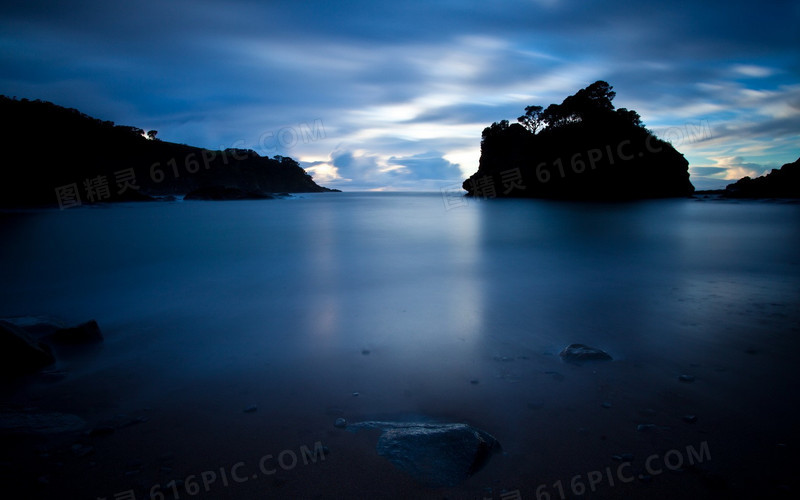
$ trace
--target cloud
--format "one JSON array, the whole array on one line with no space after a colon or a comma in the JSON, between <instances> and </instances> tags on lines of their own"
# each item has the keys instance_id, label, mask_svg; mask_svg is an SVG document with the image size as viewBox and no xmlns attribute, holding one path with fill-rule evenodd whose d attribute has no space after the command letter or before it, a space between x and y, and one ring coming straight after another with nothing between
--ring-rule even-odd
<instances>
[{"instance_id":1,"label":"cloud","mask_svg":"<svg viewBox=\"0 0 800 500\"><path fill-rule=\"evenodd\" d=\"M425 179L455 181L459 180L462 174L458 166L445 159L441 153L437 152L428 152L405 157L390 157L387 164L403 167L400 169L391 171L393 174L408 179Z\"/></svg>"},{"instance_id":2,"label":"cloud","mask_svg":"<svg viewBox=\"0 0 800 500\"><path fill-rule=\"evenodd\" d=\"M119 123L158 129L162 139L208 147L242 145L263 152L259 147L265 134L322 120L326 136L266 153L292 155L321 179L367 188L423 185L422 180L467 175L476 169L481 130L496 120L515 120L529 104L549 105L600 78L609 81L618 93L617 106L637 110L650 128L666 132L694 166L735 172L735 166L718 166L714 158L741 157L739 166L777 164L795 159L800 138L800 87L797 82L796 27L800 11L786 2L766 2L756 9L746 0L698 2L684 5L606 1L512 0L501 2L462 0L383 2L356 0L346 2L270 0L187 0L123 2L81 0L66 3L32 0L0 6L0 93L49 100ZM697 141L684 131L696 123L708 123L711 137Z\"/></svg>"}]
</instances>

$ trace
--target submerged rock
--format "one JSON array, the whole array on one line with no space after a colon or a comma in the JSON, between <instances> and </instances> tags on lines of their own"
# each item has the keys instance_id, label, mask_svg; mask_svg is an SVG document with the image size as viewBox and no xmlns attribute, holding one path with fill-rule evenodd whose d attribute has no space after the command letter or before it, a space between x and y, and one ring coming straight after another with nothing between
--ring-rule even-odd
<instances>
[{"instance_id":1,"label":"submerged rock","mask_svg":"<svg viewBox=\"0 0 800 500\"><path fill-rule=\"evenodd\" d=\"M84 429L87 423L77 415L57 412L35 412L24 410L17 411L4 411L0 412L0 434L54 434L74 432Z\"/></svg>"},{"instance_id":2,"label":"submerged rock","mask_svg":"<svg viewBox=\"0 0 800 500\"><path fill-rule=\"evenodd\" d=\"M98 324L95 320L91 320L71 328L62 328L57 330L45 339L58 343L65 344L80 344L102 342L103 337Z\"/></svg>"},{"instance_id":3,"label":"submerged rock","mask_svg":"<svg viewBox=\"0 0 800 500\"><path fill-rule=\"evenodd\" d=\"M55 362L55 358L47 345L37 341L23 329L11 323L0 320L0 375L13 376L35 372Z\"/></svg>"},{"instance_id":4,"label":"submerged rock","mask_svg":"<svg viewBox=\"0 0 800 500\"><path fill-rule=\"evenodd\" d=\"M212 186L197 189L188 193L183 199L188 200L221 201L234 200L274 199L274 196L264 193L252 191L248 191L235 187Z\"/></svg>"},{"instance_id":5,"label":"submerged rock","mask_svg":"<svg viewBox=\"0 0 800 500\"><path fill-rule=\"evenodd\" d=\"M604 360L612 360L613 358L607 353L605 351L582 344L570 344L561 351L559 355L564 361L569 362L599 361Z\"/></svg>"},{"instance_id":6,"label":"submerged rock","mask_svg":"<svg viewBox=\"0 0 800 500\"><path fill-rule=\"evenodd\" d=\"M354 429L377 428L384 430L377 443L377 453L390 460L395 466L409 474L421 483L432 487L455 486L480 470L488 461L493 453L500 450L500 444L494 437L486 432L462 423L446 424L412 422L408 423L396 422L362 422L349 426Z\"/></svg>"}]
</instances>

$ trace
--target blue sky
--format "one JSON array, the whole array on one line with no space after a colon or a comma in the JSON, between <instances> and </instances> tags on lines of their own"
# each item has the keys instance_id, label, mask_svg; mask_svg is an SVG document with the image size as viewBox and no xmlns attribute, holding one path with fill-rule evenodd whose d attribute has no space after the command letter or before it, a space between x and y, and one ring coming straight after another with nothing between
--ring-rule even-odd
<instances>
[{"instance_id":1,"label":"blue sky","mask_svg":"<svg viewBox=\"0 0 800 500\"><path fill-rule=\"evenodd\" d=\"M135 2L100 0L5 2L0 7L0 94L47 100L117 123L159 130L160 139L212 148L246 147L268 156L294 156L321 184L346 190L374 189L435 190L455 185L477 169L481 131L495 120L515 120L528 104L549 105L602 78L617 90L616 106L637 109L647 127L673 143L690 161L693 184L699 188L720 187L745 175L756 176L800 157L800 1L665 2L538 0L368 1L142 0Z\"/></svg>"}]
</instances>

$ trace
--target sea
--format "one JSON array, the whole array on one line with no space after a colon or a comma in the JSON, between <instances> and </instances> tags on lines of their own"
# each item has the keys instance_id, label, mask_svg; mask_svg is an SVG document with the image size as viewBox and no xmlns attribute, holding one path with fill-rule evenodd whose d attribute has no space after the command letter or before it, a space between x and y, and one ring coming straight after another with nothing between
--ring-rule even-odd
<instances>
[{"instance_id":1,"label":"sea","mask_svg":"<svg viewBox=\"0 0 800 500\"><path fill-rule=\"evenodd\" d=\"M98 457L120 456L93 472L87 461L72 465L71 473L32 471L33 488L61 488L91 498L167 485L167 468L183 477L250 459L254 471L259 448L273 453L321 442L331 451L325 462L281 471L284 479L258 483L272 497L345 498L363 493L379 499L405 494L443 498L497 498L514 493L529 499L544 491L555 499L577 474L588 488L594 472L619 464L610 457L631 450L641 459L678 450L686 462L688 446L709 451L700 473L679 475L659 462L663 472L625 483L604 475L596 497L667 498L683 490L722 495L740 488L770 492L788 486L779 449L800 447L796 418L800 385L800 204L777 200L736 201L706 198L603 202L463 198L449 193L354 192L301 194L278 200L125 203L54 210L8 210L0 213L0 317L73 325L95 318L106 340L100 345L63 353L45 375L3 390L4 405L76 414L91 426L121 414L142 416L139 424L115 434L136 433L152 450L92 443ZM367 439L332 426L337 417L348 421L428 419L468 423L495 435L503 446L503 452L454 491L424 489L372 452ZM605 350L614 361L575 365L563 362L558 353L574 342ZM249 498L259 479L244 485L209 484L208 498ZM157 457L172 453L179 464L159 465ZM145 463L132 475L124 458ZM43 467L44 458L33 457L28 467ZM388 475L375 485L374 470Z\"/></svg>"}]
</instances>

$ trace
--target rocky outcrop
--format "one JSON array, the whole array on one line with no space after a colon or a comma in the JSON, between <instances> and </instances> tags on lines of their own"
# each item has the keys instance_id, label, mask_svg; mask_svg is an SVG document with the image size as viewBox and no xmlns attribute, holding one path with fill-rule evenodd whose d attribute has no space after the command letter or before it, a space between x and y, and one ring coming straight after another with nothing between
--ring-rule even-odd
<instances>
[{"instance_id":1,"label":"rocky outcrop","mask_svg":"<svg viewBox=\"0 0 800 500\"><path fill-rule=\"evenodd\" d=\"M15 376L35 372L55 362L55 358L47 345L36 340L25 330L9 322L0 320L0 374L7 376Z\"/></svg>"},{"instance_id":2,"label":"rocky outcrop","mask_svg":"<svg viewBox=\"0 0 800 500\"><path fill-rule=\"evenodd\" d=\"M729 198L800 198L800 158L794 162L785 164L779 169L774 169L766 176L755 178L745 177L733 184L727 185L723 195Z\"/></svg>"},{"instance_id":3,"label":"rocky outcrop","mask_svg":"<svg viewBox=\"0 0 800 500\"><path fill-rule=\"evenodd\" d=\"M216 201L237 200L270 199L276 198L270 194L247 191L234 187L212 186L210 187L202 188L192 191L185 196L184 200L195 200Z\"/></svg>"},{"instance_id":4,"label":"rocky outcrop","mask_svg":"<svg viewBox=\"0 0 800 500\"><path fill-rule=\"evenodd\" d=\"M45 340L60 344L75 345L90 343L103 342L103 337L98 324L94 319L74 327L66 328L60 328L51 334L45 337Z\"/></svg>"},{"instance_id":5,"label":"rocky outcrop","mask_svg":"<svg viewBox=\"0 0 800 500\"><path fill-rule=\"evenodd\" d=\"M693 194L694 188L689 180L688 161L668 143L659 139L643 126L637 112L621 108L616 110L611 102L616 94L606 82L598 81L564 100L560 105L554 103L545 109L539 106L529 106L519 123L511 124L506 120L492 124L482 132L481 155L478 171L462 183L469 196L485 198L516 197L616 200L638 198L684 197Z\"/></svg>"},{"instance_id":6,"label":"rocky outcrop","mask_svg":"<svg viewBox=\"0 0 800 500\"><path fill-rule=\"evenodd\" d=\"M0 375L9 378L34 373L56 362L54 353L60 356L72 352L85 346L102 342L103 338L99 325L94 319L73 327L63 327L45 319L26 317L18 317L0 321Z\"/></svg>"},{"instance_id":7,"label":"rocky outcrop","mask_svg":"<svg viewBox=\"0 0 800 500\"><path fill-rule=\"evenodd\" d=\"M155 139L155 134L145 134L143 130L93 118L77 111L41 101L18 100L0 96L0 147L4 154L0 167L0 206L58 206L62 208L94 203L144 201L168 195L184 195L194 190L216 186L225 186L256 193L335 191L317 185L309 174L292 158L280 156L269 158L248 149L209 150Z\"/></svg>"}]
</instances>

